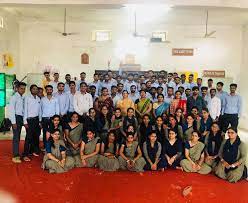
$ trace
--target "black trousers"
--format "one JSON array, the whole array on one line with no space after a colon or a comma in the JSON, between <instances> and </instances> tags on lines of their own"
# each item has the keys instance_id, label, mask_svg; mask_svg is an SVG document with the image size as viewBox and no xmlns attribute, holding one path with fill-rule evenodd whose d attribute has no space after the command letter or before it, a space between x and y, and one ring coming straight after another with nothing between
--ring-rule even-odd
<instances>
[{"instance_id":1,"label":"black trousers","mask_svg":"<svg viewBox=\"0 0 248 203\"><path fill-rule=\"evenodd\" d=\"M231 127L238 129L237 128L238 126L238 122L239 118L238 119L238 114L224 114L221 118L222 122L221 120L222 126L222 131L225 132L226 132L229 126L230 123Z\"/></svg>"},{"instance_id":2,"label":"black trousers","mask_svg":"<svg viewBox=\"0 0 248 203\"><path fill-rule=\"evenodd\" d=\"M18 157L19 155L19 147L20 139L21 131L23 124L23 116L18 115L14 116L16 117L16 123L17 127L18 128L14 129L12 127L13 133L12 145L13 157Z\"/></svg>"},{"instance_id":3,"label":"black trousers","mask_svg":"<svg viewBox=\"0 0 248 203\"><path fill-rule=\"evenodd\" d=\"M46 141L47 143L46 138L46 132L48 131L51 120L51 119L47 117L43 117L42 120L43 135L43 144L45 149L46 145Z\"/></svg>"},{"instance_id":4,"label":"black trousers","mask_svg":"<svg viewBox=\"0 0 248 203\"><path fill-rule=\"evenodd\" d=\"M39 146L39 138L41 130L40 131L39 120L38 116L33 118L29 118L27 119L28 127L26 130L26 135L24 147L24 151L23 156L27 156L31 153L37 153L37 155L40 151Z\"/></svg>"}]
</instances>

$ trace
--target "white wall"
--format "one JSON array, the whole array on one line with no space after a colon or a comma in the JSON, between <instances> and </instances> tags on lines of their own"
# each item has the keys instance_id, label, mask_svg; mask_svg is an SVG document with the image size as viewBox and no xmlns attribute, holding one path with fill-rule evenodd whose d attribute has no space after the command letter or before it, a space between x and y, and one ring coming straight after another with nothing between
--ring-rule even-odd
<instances>
[{"instance_id":1,"label":"white wall","mask_svg":"<svg viewBox=\"0 0 248 203\"><path fill-rule=\"evenodd\" d=\"M60 23L34 23L20 22L20 69L23 71L19 74L22 76L28 72L42 72L39 64L52 64L57 67L62 75L68 72L77 77L81 71L85 71L91 77L95 69L105 69L107 66L107 61L111 58L111 69L118 69L120 62L120 58L118 53L118 42L122 43L123 50L136 50L140 53L136 58L136 63L140 63L144 70L149 69L158 70L165 69L169 71L173 71L188 70L197 71L201 74L202 70L207 69L218 70L216 69L226 70L227 76L238 80L241 66L242 48L242 30L240 26L220 26L216 27L212 26L211 29L217 29L216 39L210 39L184 38L190 35L199 36L204 34L204 26L188 26L156 25L143 27L139 27L141 33L146 33L156 30L165 30L169 31L169 36L170 44L150 44L137 46L133 43L129 44L124 40L131 36L131 31L126 24L111 24L77 23L69 23L68 30L74 32L80 32L80 35L64 37L53 30L60 30L64 26ZM111 42L97 43L90 41L91 37L91 31L95 29L108 29L112 30L113 38ZM176 57L171 55L171 48L195 48L195 55L192 57ZM80 56L84 51L90 54L90 65L85 65L80 64Z\"/></svg>"},{"instance_id":2,"label":"white wall","mask_svg":"<svg viewBox=\"0 0 248 203\"><path fill-rule=\"evenodd\" d=\"M0 72L6 72L12 74L17 73L18 75L19 71L19 50L19 24L14 17L0 10L0 16L4 18L4 28L0 28L0 58L1 56L0 63ZM4 54L5 53L11 53L13 57L14 63L14 67L12 68L7 69L3 69L2 64L2 54Z\"/></svg>"}]
</instances>

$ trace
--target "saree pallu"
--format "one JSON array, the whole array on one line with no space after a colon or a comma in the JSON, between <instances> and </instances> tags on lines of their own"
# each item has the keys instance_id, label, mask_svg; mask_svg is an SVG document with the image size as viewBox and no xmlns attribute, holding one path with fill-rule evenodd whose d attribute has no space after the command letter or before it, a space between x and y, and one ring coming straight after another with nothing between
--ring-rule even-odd
<instances>
[{"instance_id":1,"label":"saree pallu","mask_svg":"<svg viewBox=\"0 0 248 203\"><path fill-rule=\"evenodd\" d=\"M152 101L148 98L144 99L139 99L139 102L137 104L137 110L142 114L146 112L149 108L151 102Z\"/></svg>"},{"instance_id":2,"label":"saree pallu","mask_svg":"<svg viewBox=\"0 0 248 203\"><path fill-rule=\"evenodd\" d=\"M72 129L71 130L69 133L69 137L72 142L74 143L78 143L80 140L82 136L83 130L83 126L84 125L80 124L79 125ZM70 151L71 155L75 155L79 154L80 150L80 148L76 149L73 148L70 144L71 143L68 143L69 153Z\"/></svg>"},{"instance_id":3,"label":"saree pallu","mask_svg":"<svg viewBox=\"0 0 248 203\"><path fill-rule=\"evenodd\" d=\"M162 114L166 111L167 111L170 106L170 104L166 102L165 102L161 104L155 108L155 112L156 118L158 116L162 116Z\"/></svg>"}]
</instances>

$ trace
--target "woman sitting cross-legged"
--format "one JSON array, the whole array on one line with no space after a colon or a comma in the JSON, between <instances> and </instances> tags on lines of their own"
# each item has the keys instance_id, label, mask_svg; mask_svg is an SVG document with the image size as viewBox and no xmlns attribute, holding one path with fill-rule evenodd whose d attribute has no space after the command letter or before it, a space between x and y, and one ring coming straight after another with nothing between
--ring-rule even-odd
<instances>
[{"instance_id":1,"label":"woman sitting cross-legged","mask_svg":"<svg viewBox=\"0 0 248 203\"><path fill-rule=\"evenodd\" d=\"M205 163L204 162L204 152L203 152L205 145L201 142L199 141L200 137L200 136L199 132L195 131L193 131L191 137L191 139L185 143L185 155L186 159L183 159L180 163L180 164L184 171L189 172L196 172L202 174L207 174L211 172L212 168Z\"/></svg>"},{"instance_id":2,"label":"woman sitting cross-legged","mask_svg":"<svg viewBox=\"0 0 248 203\"><path fill-rule=\"evenodd\" d=\"M181 169L180 164L181 159L182 161L182 153L183 147L182 140L178 137L176 132L172 129L169 130L169 135L168 140L166 139L163 149L163 153L162 153L165 158L166 162L166 166L169 168L172 168Z\"/></svg>"},{"instance_id":3,"label":"woman sitting cross-legged","mask_svg":"<svg viewBox=\"0 0 248 203\"><path fill-rule=\"evenodd\" d=\"M80 155L80 146L82 141L83 127L83 123L82 125L79 121L79 117L78 113L74 112L71 115L71 122L68 123L65 127L65 134L67 142L68 149L67 154L73 156L73 157L76 155ZM75 159L75 167L80 167L81 165L81 160L79 159Z\"/></svg>"},{"instance_id":4,"label":"woman sitting cross-legged","mask_svg":"<svg viewBox=\"0 0 248 203\"><path fill-rule=\"evenodd\" d=\"M100 169L104 170L105 171L117 171L119 168L119 162L117 158L118 154L118 146L116 137L114 131L110 131L108 134L107 139L101 143L101 155L99 155L98 164Z\"/></svg>"},{"instance_id":5,"label":"woman sitting cross-legged","mask_svg":"<svg viewBox=\"0 0 248 203\"><path fill-rule=\"evenodd\" d=\"M92 130L89 129L88 128L86 137L83 137L80 150L80 156L82 165L80 166L85 167L96 167L98 158L98 154L100 150L100 139L99 137L95 137L95 132Z\"/></svg>"},{"instance_id":6,"label":"woman sitting cross-legged","mask_svg":"<svg viewBox=\"0 0 248 203\"><path fill-rule=\"evenodd\" d=\"M134 141L134 137L133 133L128 133L126 139L122 145L119 153L120 155L118 159L119 159L120 169L125 170L127 170L139 172L143 172L143 169L146 163L143 157L142 158L142 153L137 141Z\"/></svg>"},{"instance_id":7,"label":"woman sitting cross-legged","mask_svg":"<svg viewBox=\"0 0 248 203\"><path fill-rule=\"evenodd\" d=\"M230 127L227 132L228 134L229 139L223 141L219 153L219 157L221 161L219 163L215 169L215 174L219 177L228 181L234 183L242 179L244 173L246 169L245 167L245 163L247 155L247 150L245 145L243 141L241 141L239 137L235 128Z\"/></svg>"},{"instance_id":8,"label":"woman sitting cross-legged","mask_svg":"<svg viewBox=\"0 0 248 203\"><path fill-rule=\"evenodd\" d=\"M60 131L58 129L54 129L54 130L49 133L51 133L49 138L46 144L46 151L45 155L43 159L42 168L45 169L49 170L49 173L62 173L67 171L73 168L74 166L74 160L72 157L68 156L66 156L66 149L64 141L59 139L60 135Z\"/></svg>"},{"instance_id":9,"label":"woman sitting cross-legged","mask_svg":"<svg viewBox=\"0 0 248 203\"><path fill-rule=\"evenodd\" d=\"M205 137L205 163L212 167L215 167L217 164L219 160L218 154L220 149L220 147L225 135L224 134L220 129L219 125L215 122L211 125L210 131Z\"/></svg>"},{"instance_id":10,"label":"woman sitting cross-legged","mask_svg":"<svg viewBox=\"0 0 248 203\"><path fill-rule=\"evenodd\" d=\"M166 168L166 163L164 157L160 156L162 155L162 149L161 142L160 144L157 140L157 137L155 132L151 132L148 137L147 142L146 140L143 144L143 149L144 157L146 161L146 164L144 168L146 170L159 170L164 171L165 166Z\"/></svg>"}]
</instances>

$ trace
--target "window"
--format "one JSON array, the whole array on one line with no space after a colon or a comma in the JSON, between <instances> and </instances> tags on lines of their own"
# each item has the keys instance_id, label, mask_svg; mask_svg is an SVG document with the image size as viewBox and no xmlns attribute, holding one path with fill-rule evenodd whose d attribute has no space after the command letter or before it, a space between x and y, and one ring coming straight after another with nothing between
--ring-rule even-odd
<instances>
[{"instance_id":1,"label":"window","mask_svg":"<svg viewBox=\"0 0 248 203\"><path fill-rule=\"evenodd\" d=\"M163 32L157 31L159 32L153 32L152 34L152 38L160 38L162 42L165 42L167 39L167 32Z\"/></svg>"},{"instance_id":2,"label":"window","mask_svg":"<svg viewBox=\"0 0 248 203\"><path fill-rule=\"evenodd\" d=\"M3 21L3 17L0 16L0 28L3 28L4 26Z\"/></svg>"},{"instance_id":3,"label":"window","mask_svg":"<svg viewBox=\"0 0 248 203\"><path fill-rule=\"evenodd\" d=\"M95 30L97 31L93 31L92 34L92 40L95 41L100 41L98 42L105 41L110 41L111 39L111 31L107 30Z\"/></svg>"}]
</instances>

